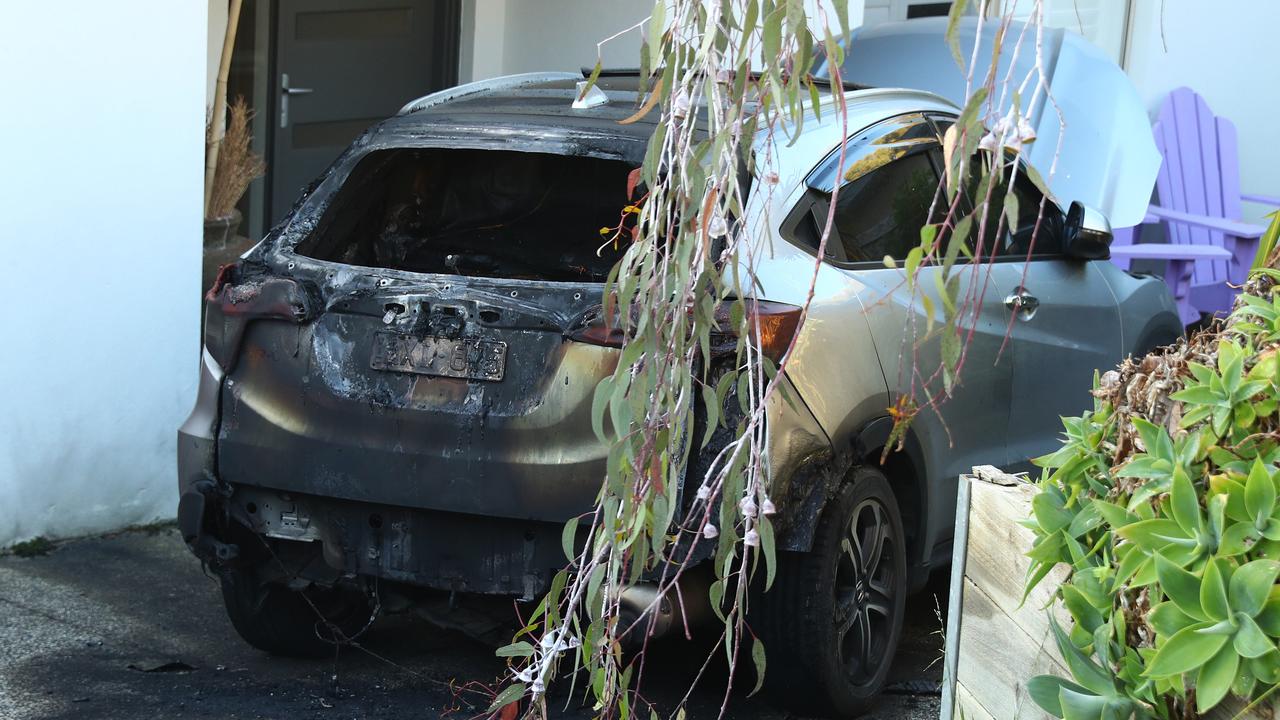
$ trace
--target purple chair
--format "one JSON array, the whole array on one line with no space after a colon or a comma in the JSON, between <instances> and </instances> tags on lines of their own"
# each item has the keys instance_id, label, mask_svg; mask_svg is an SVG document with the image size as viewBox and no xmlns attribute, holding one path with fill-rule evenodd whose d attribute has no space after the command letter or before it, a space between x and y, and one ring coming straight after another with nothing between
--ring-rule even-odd
<instances>
[{"instance_id":1,"label":"purple chair","mask_svg":"<svg viewBox=\"0 0 1280 720\"><path fill-rule=\"evenodd\" d=\"M1236 128L1230 120L1214 116L1201 96L1185 87L1172 91L1161 106L1153 131L1163 162L1155 184L1160 204L1150 206L1143 224L1163 222L1168 242L1139 244L1142 226L1117 230L1111 252L1113 260L1126 270L1133 259L1167 260L1165 279L1177 303L1184 324L1197 320L1201 312L1216 313L1230 309L1236 290L1227 284L1239 285L1244 281L1265 228L1240 221L1242 200L1280 207L1280 198L1240 193Z\"/></svg>"}]
</instances>

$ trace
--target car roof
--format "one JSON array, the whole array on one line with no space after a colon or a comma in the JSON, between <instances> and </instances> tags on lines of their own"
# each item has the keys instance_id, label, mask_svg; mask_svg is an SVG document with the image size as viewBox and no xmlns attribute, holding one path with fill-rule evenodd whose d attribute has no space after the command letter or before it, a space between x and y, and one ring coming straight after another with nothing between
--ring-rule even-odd
<instances>
[{"instance_id":1,"label":"car roof","mask_svg":"<svg viewBox=\"0 0 1280 720\"><path fill-rule=\"evenodd\" d=\"M406 128L419 124L435 124L448 120L499 125L548 125L606 131L621 137L647 139L653 132L662 114L652 110L626 124L619 123L635 116L643 99L640 74L633 70L610 70L601 72L596 84L608 99L607 103L580 109L572 107L578 93L578 85L590 73L550 72L506 76L467 84L422 97L406 105L389 124ZM907 89L882 89L847 85L845 96L851 115L864 100L885 100L891 97L908 106L920 105L917 109L955 110L945 99L927 92ZM825 94L824 107L831 104L831 95ZM871 102L879 107L884 102Z\"/></svg>"}]
</instances>

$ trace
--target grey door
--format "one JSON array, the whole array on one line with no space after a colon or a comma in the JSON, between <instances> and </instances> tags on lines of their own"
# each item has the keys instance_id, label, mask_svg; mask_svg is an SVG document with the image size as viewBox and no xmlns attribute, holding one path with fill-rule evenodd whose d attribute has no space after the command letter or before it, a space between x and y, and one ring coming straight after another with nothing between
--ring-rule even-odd
<instances>
[{"instance_id":1,"label":"grey door","mask_svg":"<svg viewBox=\"0 0 1280 720\"><path fill-rule=\"evenodd\" d=\"M1066 258L1061 252L1062 213L1051 203L1045 203L1045 216L1035 230L1041 194L1021 175L1014 185L1020 218L1015 233L1005 233L995 250L1004 256L992 265L1001 293L990 297L988 302L1003 310L1009 338L1006 352L1012 355L1013 373L1012 396L1007 437L1010 468L1015 471L1033 469L1029 460L1054 450L1063 431L1060 417L1080 414L1093 405L1089 392L1095 370L1108 370L1122 358L1122 334L1119 308L1113 292L1095 263Z\"/></svg>"},{"instance_id":2,"label":"grey door","mask_svg":"<svg viewBox=\"0 0 1280 720\"><path fill-rule=\"evenodd\" d=\"M272 225L281 219L306 187L368 126L395 113L406 101L456 83L459 0L280 0L275 49L276 114L271 159L272 192L269 214Z\"/></svg>"}]
</instances>

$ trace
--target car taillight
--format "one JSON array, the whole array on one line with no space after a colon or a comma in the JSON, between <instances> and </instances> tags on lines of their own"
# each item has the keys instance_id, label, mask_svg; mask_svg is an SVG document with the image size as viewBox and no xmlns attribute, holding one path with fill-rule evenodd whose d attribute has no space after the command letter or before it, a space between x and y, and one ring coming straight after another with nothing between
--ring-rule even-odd
<instances>
[{"instance_id":1,"label":"car taillight","mask_svg":"<svg viewBox=\"0 0 1280 720\"><path fill-rule=\"evenodd\" d=\"M776 364L780 362L791 344L793 338L799 327L802 311L801 307L777 302L749 299L745 300L747 324L753 336L758 332L757 341L762 353ZM715 317L721 332L732 336L737 335L731 321L732 302L726 302L717 307Z\"/></svg>"},{"instance_id":2,"label":"car taillight","mask_svg":"<svg viewBox=\"0 0 1280 720\"><path fill-rule=\"evenodd\" d=\"M312 302L299 282L286 278L264 276L248 279L242 278L240 263L235 263L221 268L212 286L205 295L206 311L204 333L204 343L211 356L228 373L233 367L244 331L249 322L262 319L286 320L301 323L310 317Z\"/></svg>"},{"instance_id":3,"label":"car taillight","mask_svg":"<svg viewBox=\"0 0 1280 720\"><path fill-rule=\"evenodd\" d=\"M769 301L746 300L747 319L752 334L759 333L758 341L762 352L776 363L780 362L789 347L799 325L802 308L787 304ZM583 324L567 335L570 340L606 347L621 347L625 334L613 318L611 323L601 308L598 306L584 315ZM737 337L731 319L732 303L727 302L717 307L715 314L718 334L723 337Z\"/></svg>"},{"instance_id":4,"label":"car taillight","mask_svg":"<svg viewBox=\"0 0 1280 720\"><path fill-rule=\"evenodd\" d=\"M621 328L617 326L617 319L609 317L604 311L602 306L596 306L585 313L576 328L567 333L566 337L570 340L598 346L617 348L621 347L625 335Z\"/></svg>"}]
</instances>

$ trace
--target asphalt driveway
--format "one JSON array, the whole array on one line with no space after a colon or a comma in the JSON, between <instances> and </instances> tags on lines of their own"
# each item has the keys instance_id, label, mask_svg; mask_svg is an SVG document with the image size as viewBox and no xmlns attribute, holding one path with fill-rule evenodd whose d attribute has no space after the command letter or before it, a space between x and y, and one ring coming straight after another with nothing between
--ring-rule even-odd
<instances>
[{"instance_id":1,"label":"asphalt driveway","mask_svg":"<svg viewBox=\"0 0 1280 720\"><path fill-rule=\"evenodd\" d=\"M469 692L452 689L471 682L492 683L504 670L491 649L453 632L439 630L412 616L383 617L370 631L364 650L346 648L332 661L301 661L268 657L241 642L225 617L215 581L203 575L172 527L62 543L48 555L32 558L0 557L0 719L71 718L471 718L482 714L484 701ZM940 579L930 590L909 602L905 641L894 670L894 685L872 717L884 720L932 719L938 716L941 640L933 595L945 601L945 579ZM660 707L673 705L683 693L695 654L682 641L670 641L656 651L645 681L649 697ZM692 696L686 716L695 720L717 717L723 675ZM758 698L734 697L727 717L779 720L790 717ZM592 713L571 703L561 716L588 719Z\"/></svg>"}]
</instances>

